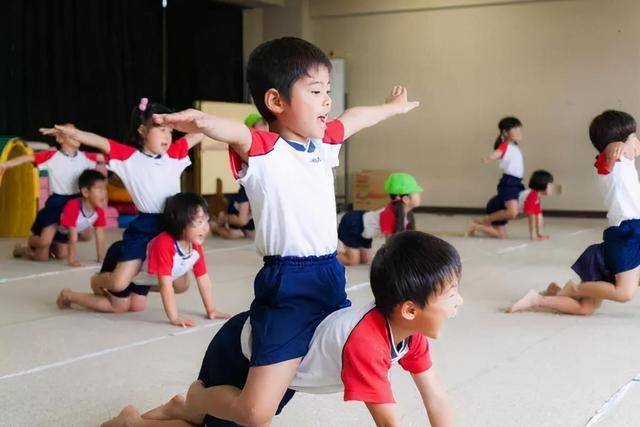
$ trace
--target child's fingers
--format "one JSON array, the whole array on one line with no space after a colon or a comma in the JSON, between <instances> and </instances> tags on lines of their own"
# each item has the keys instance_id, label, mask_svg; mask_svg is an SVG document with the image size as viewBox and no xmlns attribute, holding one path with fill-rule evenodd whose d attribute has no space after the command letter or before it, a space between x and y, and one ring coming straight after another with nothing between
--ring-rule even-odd
<instances>
[{"instance_id":1,"label":"child's fingers","mask_svg":"<svg viewBox=\"0 0 640 427\"><path fill-rule=\"evenodd\" d=\"M59 132L54 128L40 128L39 131L41 134L46 135L54 135Z\"/></svg>"}]
</instances>

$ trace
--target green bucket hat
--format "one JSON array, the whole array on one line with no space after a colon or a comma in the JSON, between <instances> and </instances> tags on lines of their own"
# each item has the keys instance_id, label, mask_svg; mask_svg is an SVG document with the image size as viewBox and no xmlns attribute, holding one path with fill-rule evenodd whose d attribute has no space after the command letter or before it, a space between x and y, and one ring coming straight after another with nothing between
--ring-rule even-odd
<instances>
[{"instance_id":1,"label":"green bucket hat","mask_svg":"<svg viewBox=\"0 0 640 427\"><path fill-rule=\"evenodd\" d=\"M247 127L253 127L254 124L259 121L263 119L261 115L258 113L251 113L245 118L244 123Z\"/></svg>"},{"instance_id":2,"label":"green bucket hat","mask_svg":"<svg viewBox=\"0 0 640 427\"><path fill-rule=\"evenodd\" d=\"M405 173L392 173L387 179L385 183L385 191L389 194L400 195L423 192L423 188L418 184L413 176L409 174Z\"/></svg>"}]
</instances>

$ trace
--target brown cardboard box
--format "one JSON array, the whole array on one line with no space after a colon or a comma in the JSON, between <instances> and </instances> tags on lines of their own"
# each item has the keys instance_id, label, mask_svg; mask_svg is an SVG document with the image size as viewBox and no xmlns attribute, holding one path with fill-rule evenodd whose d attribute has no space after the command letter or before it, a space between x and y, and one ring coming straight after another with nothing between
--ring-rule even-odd
<instances>
[{"instance_id":1,"label":"brown cardboard box","mask_svg":"<svg viewBox=\"0 0 640 427\"><path fill-rule=\"evenodd\" d=\"M353 181L353 210L374 210L382 208L389 202L389 198L384 189L384 184L387 178L393 171L383 170L364 170L355 174Z\"/></svg>"}]
</instances>

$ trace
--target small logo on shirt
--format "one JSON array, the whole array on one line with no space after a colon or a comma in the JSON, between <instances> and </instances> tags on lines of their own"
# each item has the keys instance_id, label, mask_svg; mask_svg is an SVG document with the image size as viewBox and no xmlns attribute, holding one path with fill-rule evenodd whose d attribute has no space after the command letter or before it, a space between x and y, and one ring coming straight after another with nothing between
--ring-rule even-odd
<instances>
[{"instance_id":1,"label":"small logo on shirt","mask_svg":"<svg viewBox=\"0 0 640 427\"><path fill-rule=\"evenodd\" d=\"M310 162L315 163L320 163L322 160L319 156L317 157L312 158Z\"/></svg>"}]
</instances>

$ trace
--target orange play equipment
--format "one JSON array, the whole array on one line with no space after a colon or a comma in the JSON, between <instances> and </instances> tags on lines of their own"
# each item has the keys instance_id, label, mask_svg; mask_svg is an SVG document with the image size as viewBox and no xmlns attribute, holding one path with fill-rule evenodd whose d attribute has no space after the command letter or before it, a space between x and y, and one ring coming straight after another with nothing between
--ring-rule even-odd
<instances>
[{"instance_id":1,"label":"orange play equipment","mask_svg":"<svg viewBox=\"0 0 640 427\"><path fill-rule=\"evenodd\" d=\"M30 233L30 228L36 216L39 190L38 185L38 171L32 164L27 163L7 170L4 173L0 172L0 219L0 237L28 237ZM0 137L0 163L16 157L26 155L33 155L33 151L21 138Z\"/></svg>"}]
</instances>

